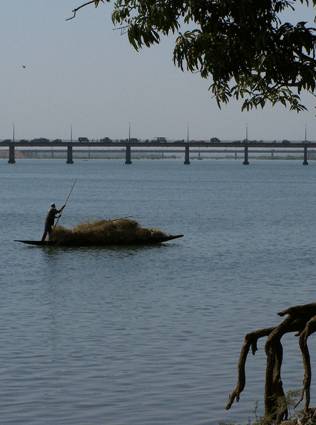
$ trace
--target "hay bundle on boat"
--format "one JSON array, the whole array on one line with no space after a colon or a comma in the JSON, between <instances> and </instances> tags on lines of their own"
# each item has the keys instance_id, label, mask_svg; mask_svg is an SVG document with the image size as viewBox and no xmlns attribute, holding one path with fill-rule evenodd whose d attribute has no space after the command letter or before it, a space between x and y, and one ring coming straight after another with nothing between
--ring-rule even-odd
<instances>
[{"instance_id":1,"label":"hay bundle on boat","mask_svg":"<svg viewBox=\"0 0 316 425\"><path fill-rule=\"evenodd\" d=\"M97 245L138 244L155 243L169 237L167 234L157 229L147 228L141 228L137 221L124 218L120 219L112 220L101 220L93 222L87 221L77 225L71 229L67 229L61 226L56 226L51 235L50 240L55 242L60 245Z\"/></svg>"}]
</instances>

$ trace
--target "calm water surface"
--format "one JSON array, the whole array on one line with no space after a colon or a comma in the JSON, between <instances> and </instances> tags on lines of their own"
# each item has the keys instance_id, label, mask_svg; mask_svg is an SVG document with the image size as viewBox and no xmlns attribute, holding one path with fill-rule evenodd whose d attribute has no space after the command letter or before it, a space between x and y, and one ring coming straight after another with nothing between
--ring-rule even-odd
<instances>
[{"instance_id":1,"label":"calm water surface","mask_svg":"<svg viewBox=\"0 0 316 425\"><path fill-rule=\"evenodd\" d=\"M182 160L136 161L130 166L119 160L76 161L72 166L58 160L19 160L12 166L3 159L0 163L1 192L0 227L1 274L0 279L0 402L1 424L192 425L217 424L221 421L243 423L251 418L255 402L259 402L259 415L262 411L265 361L263 340L259 342L259 352L247 364L247 384L239 402L226 412L225 407L229 395L236 385L238 357L245 333L281 322L276 313L292 305L315 302L315 235L316 163L303 168L302 161L253 161L246 167L239 161L212 160L194 161L186 167ZM59 207L64 203L75 178L77 182L59 224L69 228L86 220L131 216L145 227L155 227L172 234L184 234L183 238L155 247L97 249L93 248L64 249L29 247L12 241L16 239L40 239L45 215L52 200ZM292 335L285 337L283 376L285 391L301 389L303 373L297 339ZM316 353L316 345L312 336L309 348Z\"/></svg>"}]
</instances>

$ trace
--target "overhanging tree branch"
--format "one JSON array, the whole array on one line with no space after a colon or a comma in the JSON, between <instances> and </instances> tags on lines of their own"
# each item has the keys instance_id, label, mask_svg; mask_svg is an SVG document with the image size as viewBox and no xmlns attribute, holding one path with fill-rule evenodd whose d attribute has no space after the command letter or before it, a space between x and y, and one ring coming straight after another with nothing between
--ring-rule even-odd
<instances>
[{"instance_id":1,"label":"overhanging tree branch","mask_svg":"<svg viewBox=\"0 0 316 425\"><path fill-rule=\"evenodd\" d=\"M295 4L300 3L311 9L316 8L316 0L189 0L114 0L114 9L112 13L112 22L119 27L122 33L126 33L131 44L137 51L144 46L148 47L160 43L161 37L173 33L177 34L173 55L174 64L182 70L186 68L189 72L200 73L201 78L211 78L213 82L210 88L219 107L224 103L228 103L231 98L243 98L242 110L263 107L269 102L273 105L280 103L298 112L307 109L301 104L300 95L302 91L316 93L316 27L307 27L307 22L299 22L295 25L285 21L283 12L288 9L295 11ZM73 16L67 20L74 19L78 10L92 3L97 7L101 0L92 0L73 10ZM188 25L189 30L180 33L180 27Z\"/></svg>"},{"instance_id":2,"label":"overhanging tree branch","mask_svg":"<svg viewBox=\"0 0 316 425\"><path fill-rule=\"evenodd\" d=\"M100 1L104 3L104 1L102 0L92 0L82 5L77 8L73 9L72 11L74 15L71 17L65 20L68 21L75 18L77 11L86 6L93 3L95 4L95 8L96 7L98 6Z\"/></svg>"}]
</instances>

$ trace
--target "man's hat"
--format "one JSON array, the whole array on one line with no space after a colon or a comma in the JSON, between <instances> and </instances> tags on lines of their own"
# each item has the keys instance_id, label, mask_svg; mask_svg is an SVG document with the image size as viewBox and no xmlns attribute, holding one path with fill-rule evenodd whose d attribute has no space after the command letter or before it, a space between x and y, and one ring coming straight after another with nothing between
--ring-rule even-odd
<instances>
[{"instance_id":1,"label":"man's hat","mask_svg":"<svg viewBox=\"0 0 316 425\"><path fill-rule=\"evenodd\" d=\"M53 208L55 208L55 203L51 203L50 206Z\"/></svg>"}]
</instances>

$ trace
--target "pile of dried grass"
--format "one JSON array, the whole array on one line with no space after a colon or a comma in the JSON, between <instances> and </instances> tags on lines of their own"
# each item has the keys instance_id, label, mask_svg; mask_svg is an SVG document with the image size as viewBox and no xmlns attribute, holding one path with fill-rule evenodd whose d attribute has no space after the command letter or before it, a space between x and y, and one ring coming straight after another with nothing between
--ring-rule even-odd
<instances>
[{"instance_id":1,"label":"pile of dried grass","mask_svg":"<svg viewBox=\"0 0 316 425\"><path fill-rule=\"evenodd\" d=\"M56 226L51 235L50 240L56 241L60 245L74 244L83 245L105 245L130 243L148 243L153 242L169 235L159 230L140 227L137 221L124 218L113 220L101 220L94 222L87 221L77 225L72 229L67 229L61 226Z\"/></svg>"}]
</instances>

